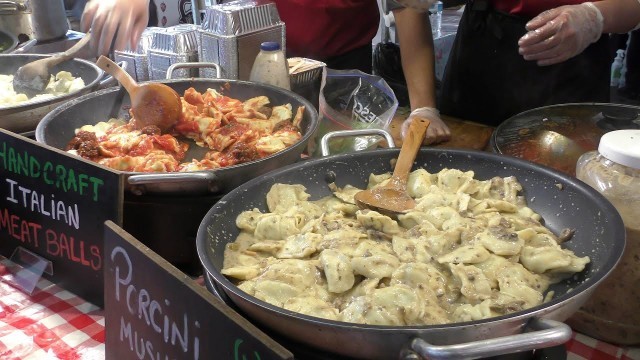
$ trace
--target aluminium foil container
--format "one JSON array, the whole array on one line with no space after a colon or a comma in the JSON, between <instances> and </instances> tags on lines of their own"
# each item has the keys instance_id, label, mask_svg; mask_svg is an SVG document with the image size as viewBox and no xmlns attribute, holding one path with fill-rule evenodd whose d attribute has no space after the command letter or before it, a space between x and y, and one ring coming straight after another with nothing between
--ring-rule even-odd
<instances>
[{"instance_id":1,"label":"aluminium foil container","mask_svg":"<svg viewBox=\"0 0 640 360\"><path fill-rule=\"evenodd\" d=\"M200 32L200 61L217 63L221 68L221 77L231 79L248 80L252 65L260 49L260 43L267 41L274 41L280 43L283 51L286 51L285 34L285 24L281 20L275 5L272 1L256 0L244 1L235 1L223 4L211 6L206 9ZM215 78L215 70L201 69L201 77Z\"/></svg>"},{"instance_id":2,"label":"aluminium foil container","mask_svg":"<svg viewBox=\"0 0 640 360\"><path fill-rule=\"evenodd\" d=\"M114 58L115 62L126 62L125 70L138 82L149 80L148 51L151 46L151 41L153 33L159 31L163 31L163 28L155 27L148 27L142 33L136 48L132 50L114 51Z\"/></svg>"},{"instance_id":3,"label":"aluminium foil container","mask_svg":"<svg viewBox=\"0 0 640 360\"><path fill-rule=\"evenodd\" d=\"M181 24L158 31L153 32L151 45L148 51L149 73L150 80L162 80L166 79L167 71L170 66L177 63L194 62L198 62L198 26L189 24ZM178 79L185 78L198 77L198 69L179 69L173 72L172 78Z\"/></svg>"}]
</instances>

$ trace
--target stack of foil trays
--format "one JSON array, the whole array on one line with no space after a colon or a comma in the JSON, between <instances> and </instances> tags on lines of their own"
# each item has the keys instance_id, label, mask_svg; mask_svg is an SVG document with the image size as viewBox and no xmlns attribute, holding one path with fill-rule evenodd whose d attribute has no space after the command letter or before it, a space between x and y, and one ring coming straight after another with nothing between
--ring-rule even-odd
<instances>
[{"instance_id":1,"label":"stack of foil trays","mask_svg":"<svg viewBox=\"0 0 640 360\"><path fill-rule=\"evenodd\" d=\"M248 80L253 63L260 50L260 43L267 41L274 41L279 43L285 52L285 24L281 21L274 2L266 0L241 0L207 7L200 31L200 61L216 63L221 67L221 77L231 79ZM200 73L201 77L210 78L215 78L215 70L201 69Z\"/></svg>"},{"instance_id":2,"label":"stack of foil trays","mask_svg":"<svg viewBox=\"0 0 640 360\"><path fill-rule=\"evenodd\" d=\"M138 82L149 80L148 55L148 51L151 45L151 39L154 32L163 31L165 30L163 28L155 27L149 27L144 30L135 50L114 51L114 60L119 63L122 62L126 62L125 70Z\"/></svg>"},{"instance_id":3,"label":"stack of foil trays","mask_svg":"<svg viewBox=\"0 0 640 360\"><path fill-rule=\"evenodd\" d=\"M198 32L199 26L190 24L182 24L152 32L151 45L148 51L148 56L149 76L150 80L162 80L166 79L167 71L170 66L177 63L197 62L199 57L198 54ZM193 68L175 70L171 78L189 78L198 76L198 70Z\"/></svg>"}]
</instances>

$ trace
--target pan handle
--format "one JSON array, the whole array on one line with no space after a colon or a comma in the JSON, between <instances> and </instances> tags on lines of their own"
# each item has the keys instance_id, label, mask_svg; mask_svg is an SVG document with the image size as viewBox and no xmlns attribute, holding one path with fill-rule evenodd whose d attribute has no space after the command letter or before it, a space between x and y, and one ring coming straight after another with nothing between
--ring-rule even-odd
<instances>
[{"instance_id":1,"label":"pan handle","mask_svg":"<svg viewBox=\"0 0 640 360\"><path fill-rule=\"evenodd\" d=\"M345 130L329 132L322 137L320 145L321 153L322 157L330 155L329 140L336 137L351 137L369 135L378 135L385 138L388 144L389 148L395 147L395 143L391 134L387 131L383 129L357 129L355 130Z\"/></svg>"},{"instance_id":2,"label":"pan handle","mask_svg":"<svg viewBox=\"0 0 640 360\"><path fill-rule=\"evenodd\" d=\"M496 356L515 352L526 351L560 345L571 339L572 331L568 325L554 320L533 318L526 326L534 331L492 339L476 341L462 344L438 346L430 344L422 339L416 338L410 344L410 350L406 350L401 356L402 359L472 359Z\"/></svg>"},{"instance_id":3,"label":"pan handle","mask_svg":"<svg viewBox=\"0 0 640 360\"><path fill-rule=\"evenodd\" d=\"M8 10L13 12L20 11L27 11L28 9L26 4L16 1L2 0L4 1L0 1L0 10Z\"/></svg>"},{"instance_id":4,"label":"pan handle","mask_svg":"<svg viewBox=\"0 0 640 360\"><path fill-rule=\"evenodd\" d=\"M25 53L30 50L36 45L38 41L34 38L27 41L21 44L10 53L13 54L21 54Z\"/></svg>"},{"instance_id":5,"label":"pan handle","mask_svg":"<svg viewBox=\"0 0 640 360\"><path fill-rule=\"evenodd\" d=\"M168 173L148 174L138 174L132 175L127 178L128 184L139 187L143 187L150 184L158 185L165 184L174 184L194 182L207 183L209 188L213 188L213 184L216 179L216 175L212 172L201 171L201 172Z\"/></svg>"},{"instance_id":6,"label":"pan handle","mask_svg":"<svg viewBox=\"0 0 640 360\"><path fill-rule=\"evenodd\" d=\"M166 79L173 79L173 74L174 70L182 68L216 68L216 78L220 79L221 75L221 69L219 65L215 63L211 62L185 62L183 63L177 63L173 64L168 67L167 72Z\"/></svg>"}]
</instances>

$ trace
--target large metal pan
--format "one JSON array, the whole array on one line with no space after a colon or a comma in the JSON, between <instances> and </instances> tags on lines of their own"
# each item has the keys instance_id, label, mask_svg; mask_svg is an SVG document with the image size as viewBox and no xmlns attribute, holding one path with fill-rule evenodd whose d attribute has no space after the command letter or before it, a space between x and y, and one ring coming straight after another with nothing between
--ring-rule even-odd
<instances>
[{"instance_id":1,"label":"large metal pan","mask_svg":"<svg viewBox=\"0 0 640 360\"><path fill-rule=\"evenodd\" d=\"M196 275L203 271L195 248L195 239L199 223L209 209L225 193L244 182L263 173L298 160L308 141L315 133L318 123L317 111L308 102L298 95L272 86L240 81L205 79L169 80L163 82L181 94L191 86L200 91L230 84L223 92L228 96L245 99L260 95L268 96L274 104L291 103L294 109L301 105L306 107L302 124L303 140L284 151L259 160L217 170L186 173L159 173L153 174L125 173L127 180L123 219L123 227L164 258L187 273ZM91 93L65 103L45 116L36 129L36 140L63 150L67 144L74 136L75 129L86 124L92 124L109 119L112 115L128 117L127 109L130 103L126 92L118 88L110 88Z\"/></svg>"},{"instance_id":2,"label":"large metal pan","mask_svg":"<svg viewBox=\"0 0 640 360\"><path fill-rule=\"evenodd\" d=\"M73 93L42 100L28 102L12 106L4 107L0 106L0 128L26 135L31 135L39 122L45 115L59 105L71 99L95 90L99 86L106 86L108 79L103 80L101 85L100 81L103 76L104 72L93 63L89 61L81 59L73 59L54 66L51 70L51 74L55 74L60 71L69 71L73 76L82 78L85 84L83 88ZM0 74L14 74L21 65L52 55L40 54L0 54Z\"/></svg>"},{"instance_id":3,"label":"large metal pan","mask_svg":"<svg viewBox=\"0 0 640 360\"><path fill-rule=\"evenodd\" d=\"M181 94L191 86L201 93L212 87L228 96L243 100L262 95L267 96L274 105L290 103L294 110L301 106L305 106L304 116L301 125L302 138L299 142L283 151L261 159L237 165L209 171L177 173L139 173L127 172L127 189L134 194L175 194L184 195L207 194L224 194L242 183L259 175L299 160L301 154L317 129L318 123L317 111L307 100L292 92L269 85L235 80L213 79L192 79L188 80L167 80L161 81ZM63 150L68 142L74 137L75 129L87 124L95 124L100 121L105 121L114 115L127 118L130 105L128 94L118 88L111 88L85 95L64 104L47 114L36 129L36 140Z\"/></svg>"},{"instance_id":4,"label":"large metal pan","mask_svg":"<svg viewBox=\"0 0 640 360\"><path fill-rule=\"evenodd\" d=\"M390 164L398 155L398 149L378 150L336 155L290 165L269 173L243 184L226 195L212 207L200 225L197 237L198 254L207 276L214 281L216 288L221 291L251 319L290 339L327 352L358 358L379 359L397 358L404 347L431 358L456 358L493 356L498 354L556 345L567 340L571 332L565 324L558 322L566 319L584 303L597 285L609 274L619 260L625 245L625 235L623 223L615 208L600 194L582 182L546 167L516 158L489 153L466 150L429 149L423 148L418 154L414 168L424 168L433 173L445 168L473 170L477 179L489 179L495 176L517 176L524 189L524 194L531 208L541 214L547 226L558 235L563 228L577 229L574 238L564 245L580 256L588 255L592 260L585 271L551 287L555 294L551 301L527 310L486 320L435 326L410 326L404 327L359 325L326 320L288 311L271 305L246 294L220 273L225 245L235 240L239 232L235 220L242 211L256 208L266 212L266 195L273 183L303 184L314 200L329 195L327 183L335 181L338 186L352 185L364 188L370 173L382 173L392 171ZM541 328L554 328L490 341L485 340L521 333L526 325L535 325ZM463 344L451 347L437 347L451 344Z\"/></svg>"}]
</instances>

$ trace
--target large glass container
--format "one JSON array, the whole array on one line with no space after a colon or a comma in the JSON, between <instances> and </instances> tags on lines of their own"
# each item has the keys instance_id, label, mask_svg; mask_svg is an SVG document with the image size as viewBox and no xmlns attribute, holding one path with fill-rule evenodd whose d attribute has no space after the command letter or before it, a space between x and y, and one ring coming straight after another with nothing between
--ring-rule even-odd
<instances>
[{"instance_id":1,"label":"large glass container","mask_svg":"<svg viewBox=\"0 0 640 360\"><path fill-rule=\"evenodd\" d=\"M640 344L640 280L640 130L618 130L607 133L601 138L598 150L585 153L578 159L575 176L603 194L616 208L623 219L626 230L626 247L622 258L610 277L601 283L586 304L570 319L569 324L578 331L602 340L619 344L632 345ZM608 214L602 214L605 218Z\"/></svg>"}]
</instances>

